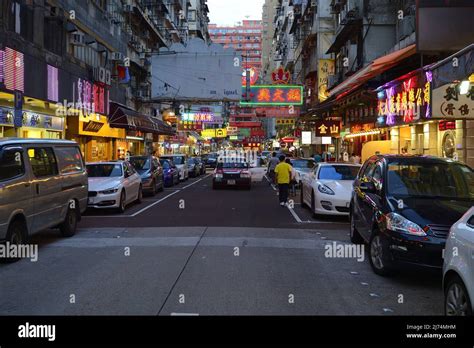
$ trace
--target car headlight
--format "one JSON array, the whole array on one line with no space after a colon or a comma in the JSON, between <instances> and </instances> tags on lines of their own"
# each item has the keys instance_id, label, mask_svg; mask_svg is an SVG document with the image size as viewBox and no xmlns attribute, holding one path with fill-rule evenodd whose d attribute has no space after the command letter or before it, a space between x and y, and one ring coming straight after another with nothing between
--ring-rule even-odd
<instances>
[{"instance_id":1,"label":"car headlight","mask_svg":"<svg viewBox=\"0 0 474 348\"><path fill-rule=\"evenodd\" d=\"M411 235L422 236L426 236L425 231L418 225L411 221L396 213L390 213L385 215L386 219L387 229L392 231L399 232Z\"/></svg>"},{"instance_id":2,"label":"car headlight","mask_svg":"<svg viewBox=\"0 0 474 348\"><path fill-rule=\"evenodd\" d=\"M219 173L217 173L216 175L215 173L215 178L219 178L219 179L223 178L223 174Z\"/></svg>"},{"instance_id":3,"label":"car headlight","mask_svg":"<svg viewBox=\"0 0 474 348\"><path fill-rule=\"evenodd\" d=\"M320 184L319 186L318 184L318 189L321 193L329 195L335 195L334 191L332 189L325 185Z\"/></svg>"},{"instance_id":4,"label":"car headlight","mask_svg":"<svg viewBox=\"0 0 474 348\"><path fill-rule=\"evenodd\" d=\"M104 190L99 192L100 194L104 194L105 195L117 193L119 190L119 188L111 188L113 189Z\"/></svg>"}]
</instances>

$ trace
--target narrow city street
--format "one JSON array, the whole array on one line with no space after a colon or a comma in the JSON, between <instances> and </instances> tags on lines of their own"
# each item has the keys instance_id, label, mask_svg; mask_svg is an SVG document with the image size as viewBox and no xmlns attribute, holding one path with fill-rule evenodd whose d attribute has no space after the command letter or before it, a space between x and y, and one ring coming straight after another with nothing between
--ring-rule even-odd
<instances>
[{"instance_id":1,"label":"narrow city street","mask_svg":"<svg viewBox=\"0 0 474 348\"><path fill-rule=\"evenodd\" d=\"M294 210L279 206L276 193L266 181L254 184L251 190L211 190L211 178L207 175L187 181L152 198L146 196L142 204L130 206L123 215L105 211L88 211L80 223L78 233L70 239L60 238L56 229L34 236L32 243L39 243L39 257L36 263L26 259L12 264L0 264L0 315L440 315L443 311L443 297L440 285L440 274L429 272L404 272L391 278L378 277L371 271L366 254L363 263L354 258L326 258L324 245L333 243L349 243L347 218L313 219L308 209L302 209L296 196Z\"/></svg>"}]
</instances>

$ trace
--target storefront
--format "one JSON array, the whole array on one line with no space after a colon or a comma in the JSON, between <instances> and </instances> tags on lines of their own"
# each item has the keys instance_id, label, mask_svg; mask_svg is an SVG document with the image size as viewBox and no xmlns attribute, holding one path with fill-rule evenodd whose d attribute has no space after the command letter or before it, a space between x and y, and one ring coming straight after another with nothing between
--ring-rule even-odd
<instances>
[{"instance_id":1,"label":"storefront","mask_svg":"<svg viewBox=\"0 0 474 348\"><path fill-rule=\"evenodd\" d=\"M125 130L121 129L111 128L109 124L106 116L96 114L89 116L69 116L68 121L67 138L77 142L80 146L83 155L87 162L114 160L119 159L120 140L125 138Z\"/></svg>"}]
</instances>

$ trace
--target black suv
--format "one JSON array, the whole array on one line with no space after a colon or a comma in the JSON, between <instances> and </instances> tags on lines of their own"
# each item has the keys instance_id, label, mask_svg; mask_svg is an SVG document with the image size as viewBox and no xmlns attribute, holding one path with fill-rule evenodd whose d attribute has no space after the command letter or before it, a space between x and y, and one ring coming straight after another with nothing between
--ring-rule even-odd
<instances>
[{"instance_id":1,"label":"black suv","mask_svg":"<svg viewBox=\"0 0 474 348\"><path fill-rule=\"evenodd\" d=\"M418 265L438 268L442 267L442 253L450 228L474 203L474 172L470 167L452 160L428 156L386 155L380 155L369 158L364 164L355 181L350 207L350 237L352 242L359 244L365 242L369 244L369 260L375 274L386 276L401 265Z\"/></svg>"}]
</instances>

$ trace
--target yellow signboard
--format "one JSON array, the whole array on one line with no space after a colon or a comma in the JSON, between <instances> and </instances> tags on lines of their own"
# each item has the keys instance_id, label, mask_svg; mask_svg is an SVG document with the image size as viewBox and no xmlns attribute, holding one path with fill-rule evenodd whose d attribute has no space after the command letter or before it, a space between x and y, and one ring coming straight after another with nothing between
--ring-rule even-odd
<instances>
[{"instance_id":1,"label":"yellow signboard","mask_svg":"<svg viewBox=\"0 0 474 348\"><path fill-rule=\"evenodd\" d=\"M295 119L277 119L276 121L276 125L294 125L295 123Z\"/></svg>"},{"instance_id":2,"label":"yellow signboard","mask_svg":"<svg viewBox=\"0 0 474 348\"><path fill-rule=\"evenodd\" d=\"M334 60L330 59L320 59L318 67L318 97L320 102L325 101L329 97L328 88L328 76L335 74L335 64Z\"/></svg>"},{"instance_id":3,"label":"yellow signboard","mask_svg":"<svg viewBox=\"0 0 474 348\"><path fill-rule=\"evenodd\" d=\"M227 129L223 128L220 128L216 129L206 129L202 131L201 132L201 136L204 138L223 138L227 137Z\"/></svg>"}]
</instances>

